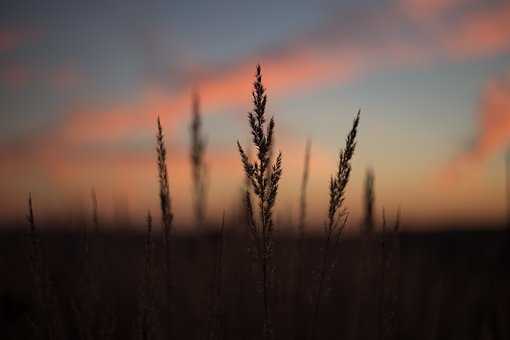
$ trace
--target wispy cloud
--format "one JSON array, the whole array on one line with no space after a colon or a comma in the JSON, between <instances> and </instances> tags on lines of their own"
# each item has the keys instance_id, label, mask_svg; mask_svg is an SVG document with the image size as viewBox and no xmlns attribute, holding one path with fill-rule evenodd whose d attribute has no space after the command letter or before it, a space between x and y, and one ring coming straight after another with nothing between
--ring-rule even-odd
<instances>
[{"instance_id":1,"label":"wispy cloud","mask_svg":"<svg viewBox=\"0 0 510 340\"><path fill-rule=\"evenodd\" d=\"M510 51L510 3L505 2L501 5L478 9L467 13L459 19L451 29L444 32L443 39L443 43L453 55L464 56L476 56L493 55L499 53Z\"/></svg>"},{"instance_id":2,"label":"wispy cloud","mask_svg":"<svg viewBox=\"0 0 510 340\"><path fill-rule=\"evenodd\" d=\"M494 154L503 150L509 146L510 140L510 71L508 74L500 78L492 80L485 89L479 106L477 127L478 131L471 146L457 155L448 163L440 174L441 178L449 183L455 183L462 175L466 170L481 163Z\"/></svg>"}]
</instances>

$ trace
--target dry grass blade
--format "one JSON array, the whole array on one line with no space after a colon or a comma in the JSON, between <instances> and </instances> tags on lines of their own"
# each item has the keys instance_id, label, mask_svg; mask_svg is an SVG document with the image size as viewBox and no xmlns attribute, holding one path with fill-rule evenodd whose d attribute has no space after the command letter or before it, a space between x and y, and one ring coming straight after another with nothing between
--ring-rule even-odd
<instances>
[{"instance_id":1,"label":"dry grass blade","mask_svg":"<svg viewBox=\"0 0 510 340\"><path fill-rule=\"evenodd\" d=\"M206 339L210 340L219 339L220 337L222 325L224 324L225 312L222 305L223 293L223 259L224 237L225 217L225 213L223 213L221 226L215 241L214 260L209 292L209 301L206 331Z\"/></svg>"},{"instance_id":2,"label":"dry grass blade","mask_svg":"<svg viewBox=\"0 0 510 340\"><path fill-rule=\"evenodd\" d=\"M343 207L345 189L350 179L351 167L350 163L355 151L357 131L360 117L360 112L359 110L353 122L352 127L346 139L345 148L340 150L339 157L338 168L335 176L330 179L329 194L329 201L328 218L324 229L325 237L323 248L322 260L318 272L318 283L316 292L314 297L312 318L310 330L310 336L312 340L316 337L317 329L321 306L325 288L325 284L329 277L333 266L335 262L334 254L347 221L347 215L346 211Z\"/></svg>"},{"instance_id":3,"label":"dry grass blade","mask_svg":"<svg viewBox=\"0 0 510 340\"><path fill-rule=\"evenodd\" d=\"M171 239L173 216L171 206L171 199L169 185L168 174L166 162L166 148L164 140L164 136L162 126L159 117L157 119L157 134L156 138L157 146L157 159L159 186L159 190L160 204L163 228L164 257L165 273L166 304L167 316L166 325L167 323L167 334L170 338L172 331L173 312L172 299L173 288L172 277Z\"/></svg>"},{"instance_id":4,"label":"dry grass blade","mask_svg":"<svg viewBox=\"0 0 510 340\"><path fill-rule=\"evenodd\" d=\"M149 211L147 214L147 228L144 255L144 274L140 294L139 327L138 336L140 340L148 340L155 339L155 316L154 293L153 249L152 230L152 217Z\"/></svg>"},{"instance_id":5,"label":"dry grass blade","mask_svg":"<svg viewBox=\"0 0 510 340\"><path fill-rule=\"evenodd\" d=\"M280 152L274 162L272 160L273 136L275 124L273 117L267 122L265 116L267 97L262 81L261 68L258 64L256 71L256 77L252 94L254 109L248 113L248 117L253 143L257 150L257 160L251 162L239 142L237 144L244 170L253 192L256 197L259 216L258 221L255 217L249 191L246 194L246 206L248 222L248 228L254 244L256 258L261 268L264 316L263 333L264 339L271 339L273 335L270 312L270 294L271 286L273 239L273 209L277 194L279 181L282 174L282 157Z\"/></svg>"},{"instance_id":6,"label":"dry grass blade","mask_svg":"<svg viewBox=\"0 0 510 340\"><path fill-rule=\"evenodd\" d=\"M29 238L30 236L30 252L29 256L30 266L34 283L35 296L38 308L36 316L38 320L33 320L34 332L36 337L51 340L61 339L60 315L59 314L54 288L49 275L45 255L42 249L41 243L34 216L32 200L32 196L29 192L28 203L28 210L27 219L30 229Z\"/></svg>"},{"instance_id":7,"label":"dry grass blade","mask_svg":"<svg viewBox=\"0 0 510 340\"><path fill-rule=\"evenodd\" d=\"M399 238L400 224L400 208L397 212L395 224L391 229L387 230L387 224L384 209L383 212L383 219L382 232L380 236L380 267L378 282L379 282L378 313L378 338L382 340L387 339L393 339L398 334L398 318L397 314L399 286L399 268L400 242Z\"/></svg>"}]
</instances>

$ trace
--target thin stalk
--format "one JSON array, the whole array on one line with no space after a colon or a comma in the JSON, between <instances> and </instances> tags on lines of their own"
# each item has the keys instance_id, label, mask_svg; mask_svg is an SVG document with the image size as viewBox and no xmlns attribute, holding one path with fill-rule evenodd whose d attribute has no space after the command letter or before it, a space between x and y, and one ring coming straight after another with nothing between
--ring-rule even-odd
<instances>
[{"instance_id":1,"label":"thin stalk","mask_svg":"<svg viewBox=\"0 0 510 340\"><path fill-rule=\"evenodd\" d=\"M172 269L171 244L171 239L173 216L171 205L171 200L167 167L166 162L166 149L162 127L159 116L157 119L157 134L156 138L157 146L157 162L159 185L159 191L161 214L163 229L163 240L164 254L165 276L166 301L167 315L167 326L168 336L171 336L173 323L173 308L172 304L173 284L172 280L173 276Z\"/></svg>"},{"instance_id":2,"label":"thin stalk","mask_svg":"<svg viewBox=\"0 0 510 340\"><path fill-rule=\"evenodd\" d=\"M317 335L318 323L320 316L320 310L324 293L326 280L328 280L336 260L334 254L339 243L344 228L347 222L347 212L343 205L345 198L345 190L350 178L351 168L350 163L355 151L357 131L360 117L360 112L359 110L353 122L352 127L346 139L345 148L340 150L338 166L336 175L330 179L329 192L329 207L327 220L324 227L325 239L323 247L323 254L318 273L318 286L314 298L310 331L310 339L315 339Z\"/></svg>"},{"instance_id":3,"label":"thin stalk","mask_svg":"<svg viewBox=\"0 0 510 340\"><path fill-rule=\"evenodd\" d=\"M237 142L239 152L246 176L250 183L245 199L248 222L248 229L254 245L255 257L260 267L262 279L263 311L263 339L271 339L273 335L270 300L272 264L273 240L273 211L278 189L278 184L282 174L282 157L280 152L273 163L272 157L273 135L275 124L272 117L267 124L265 115L267 99L265 89L262 83L261 68L258 64L252 95L254 109L247 114L251 130L253 144L257 150L257 160L251 162L241 145ZM259 216L258 222L255 217L250 195L251 189L256 197Z\"/></svg>"}]
</instances>

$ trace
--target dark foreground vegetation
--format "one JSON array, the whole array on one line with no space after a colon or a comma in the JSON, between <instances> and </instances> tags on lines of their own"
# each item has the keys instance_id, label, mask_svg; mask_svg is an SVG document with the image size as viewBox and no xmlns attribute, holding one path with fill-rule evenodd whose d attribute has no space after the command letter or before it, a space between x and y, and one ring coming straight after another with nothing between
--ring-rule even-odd
<instances>
[{"instance_id":1,"label":"dark foreground vegetation","mask_svg":"<svg viewBox=\"0 0 510 340\"><path fill-rule=\"evenodd\" d=\"M50 285L48 289L54 304L41 316L31 270L26 233L3 231L0 240L0 339L37 339L46 337L36 327L41 319L55 324L54 339L141 339L141 327L149 328L153 339L258 339L261 335L260 325L263 316L260 287L261 276L247 252L250 242L237 225L228 225L225 231L194 236L174 236L174 263L172 330L167 329L162 272L162 234L154 233L154 279L151 290L146 290L146 233L124 232L92 234L88 240L81 233L51 232L41 234L40 241L46 260ZM510 312L507 235L497 231L465 231L422 234L399 234L399 250L390 250L390 243L383 244L383 236L363 239L346 236L338 250L338 260L324 291L321 316L318 320L316 337L327 339L510 339L509 318ZM314 296L317 280L317 265L320 261L322 241L320 237L308 237L303 240L303 263L297 263L297 238L286 235L275 235L273 290L270 296L275 339L306 339L311 326ZM380 262L391 253L393 259L383 267ZM150 315L146 326L142 325L144 312Z\"/></svg>"}]
</instances>

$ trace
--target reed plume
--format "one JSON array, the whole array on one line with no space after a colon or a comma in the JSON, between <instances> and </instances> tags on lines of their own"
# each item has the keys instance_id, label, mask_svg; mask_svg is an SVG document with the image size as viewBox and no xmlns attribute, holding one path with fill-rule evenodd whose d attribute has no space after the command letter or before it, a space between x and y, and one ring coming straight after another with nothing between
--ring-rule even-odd
<instances>
[{"instance_id":1,"label":"reed plume","mask_svg":"<svg viewBox=\"0 0 510 340\"><path fill-rule=\"evenodd\" d=\"M202 120L200 112L200 101L198 93L194 91L192 98L192 120L190 125L191 145L190 155L192 167L193 191L193 203L196 222L198 226L202 226L204 222L206 205L206 183L207 169L204 161L204 157L206 145L205 139L202 134Z\"/></svg>"},{"instance_id":2,"label":"reed plume","mask_svg":"<svg viewBox=\"0 0 510 340\"><path fill-rule=\"evenodd\" d=\"M273 211L278 189L278 184L282 174L282 156L280 152L274 162L271 157L271 150L273 145L274 119L271 117L267 125L265 116L267 97L262 81L261 67L257 64L256 73L252 94L254 109L248 113L248 118L252 136L252 141L257 150L257 160L251 162L239 142L237 144L244 170L257 201L259 217L258 222L255 216L250 195L250 189L246 191L245 199L249 232L253 242L256 259L260 266L262 278L263 308L264 312L263 321L263 339L271 339L273 335L271 319L270 295L271 287L273 240Z\"/></svg>"},{"instance_id":3,"label":"reed plume","mask_svg":"<svg viewBox=\"0 0 510 340\"><path fill-rule=\"evenodd\" d=\"M171 239L173 216L171 206L171 199L169 185L168 174L166 162L166 149L163 131L159 116L157 117L157 135L156 139L157 145L156 149L157 153L157 161L159 185L159 191L161 215L163 228L163 243L165 274L166 303L167 313L167 322L168 336L170 336L172 331L172 316L173 312L172 299L173 290L172 273Z\"/></svg>"},{"instance_id":4,"label":"reed plume","mask_svg":"<svg viewBox=\"0 0 510 340\"><path fill-rule=\"evenodd\" d=\"M318 283L316 292L314 297L312 317L310 332L311 339L316 338L317 327L326 281L328 280L335 262L335 253L343 230L346 224L348 215L346 210L343 206L345 198L345 189L350 179L351 167L350 163L355 151L357 131L360 117L360 112L359 110L353 122L352 127L346 139L345 148L340 150L339 155L339 160L336 175L330 179L329 192L329 205L327 221L324 228L325 239L322 251L322 260L318 272Z\"/></svg>"}]
</instances>

